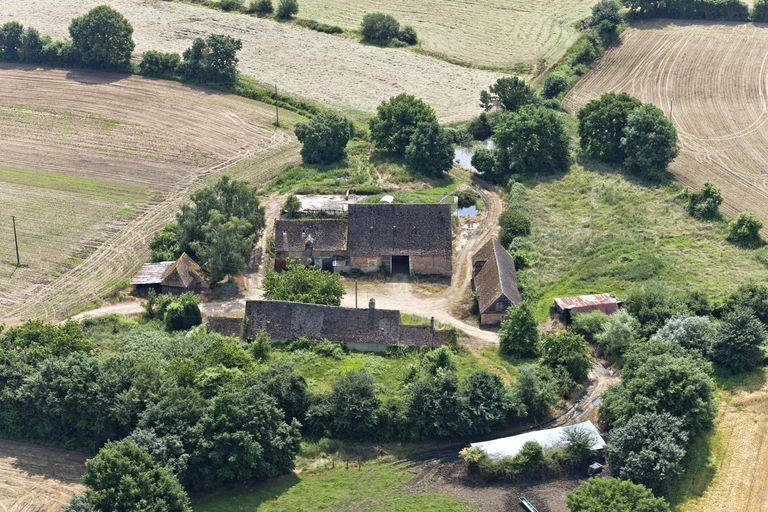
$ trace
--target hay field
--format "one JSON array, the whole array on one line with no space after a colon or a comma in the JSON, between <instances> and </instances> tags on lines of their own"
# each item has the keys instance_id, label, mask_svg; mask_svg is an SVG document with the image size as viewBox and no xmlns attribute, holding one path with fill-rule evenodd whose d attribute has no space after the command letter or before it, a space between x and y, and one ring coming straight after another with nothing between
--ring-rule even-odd
<instances>
[{"instance_id":1,"label":"hay field","mask_svg":"<svg viewBox=\"0 0 768 512\"><path fill-rule=\"evenodd\" d=\"M709 485L700 497L691 499L677 506L680 512L707 512L721 510L768 512L768 480L765 475L768 470L768 385L765 372L749 376L745 381L722 393L720 398L721 404L715 423L715 432L713 440L713 456L714 476Z\"/></svg>"},{"instance_id":2,"label":"hay field","mask_svg":"<svg viewBox=\"0 0 768 512\"><path fill-rule=\"evenodd\" d=\"M655 104L671 116L680 136L681 152L669 169L685 186L698 188L706 181L711 181L721 188L724 198L723 210L731 215L748 209L768 221L768 106L768 27L754 24L687 22L658 20L638 24L622 34L620 44L610 50L567 96L564 103L572 112L605 92L624 91Z\"/></svg>"},{"instance_id":3,"label":"hay field","mask_svg":"<svg viewBox=\"0 0 768 512\"><path fill-rule=\"evenodd\" d=\"M358 30L363 16L371 12L382 12L393 15L402 24L409 24L417 30L423 51L462 64L498 68L507 68L519 63L532 64L544 58L549 65L558 60L579 36L573 24L590 15L593 0L524 1L520 0L477 0L466 2L439 0L387 0L383 1L365 0L301 0L299 16Z\"/></svg>"},{"instance_id":4,"label":"hay field","mask_svg":"<svg viewBox=\"0 0 768 512\"><path fill-rule=\"evenodd\" d=\"M137 55L149 49L182 52L195 37L216 33L227 34L243 40L243 49L239 52L240 70L262 82L277 85L281 90L350 111L372 112L381 101L405 91L422 98L435 108L442 121L465 120L479 112L478 93L497 79L500 74L467 68L410 52L363 45L355 41L241 14L227 13L200 6L157 0L109 0L109 5L124 14L133 26ZM12 19L56 37L68 36L67 29L71 19L104 2L100 0L3 0L0 9L0 23Z\"/></svg>"},{"instance_id":5,"label":"hay field","mask_svg":"<svg viewBox=\"0 0 768 512\"><path fill-rule=\"evenodd\" d=\"M85 454L53 448L44 447L28 443L0 439L0 512L58 512L68 503L72 495L82 492L85 487L79 482L84 469Z\"/></svg>"},{"instance_id":6,"label":"hay field","mask_svg":"<svg viewBox=\"0 0 768 512\"><path fill-rule=\"evenodd\" d=\"M296 158L296 146L289 134L272 127L274 108L241 98L187 87L176 83L115 74L0 66L0 198L0 323L34 317L55 321L102 298L104 294L124 283L146 256L149 237L174 215L177 204L200 179L241 161L258 158L264 179L275 175L282 163ZM22 267L16 268L11 216L16 215ZM258 182L256 170L249 177Z\"/></svg>"}]
</instances>

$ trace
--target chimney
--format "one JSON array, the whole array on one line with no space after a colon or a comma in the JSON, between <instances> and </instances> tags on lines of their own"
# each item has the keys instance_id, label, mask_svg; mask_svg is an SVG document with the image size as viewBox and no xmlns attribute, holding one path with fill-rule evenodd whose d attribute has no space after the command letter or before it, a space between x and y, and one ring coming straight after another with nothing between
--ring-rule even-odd
<instances>
[{"instance_id":1,"label":"chimney","mask_svg":"<svg viewBox=\"0 0 768 512\"><path fill-rule=\"evenodd\" d=\"M375 300L374 298L370 298L369 303L369 309L374 310L375 308Z\"/></svg>"}]
</instances>

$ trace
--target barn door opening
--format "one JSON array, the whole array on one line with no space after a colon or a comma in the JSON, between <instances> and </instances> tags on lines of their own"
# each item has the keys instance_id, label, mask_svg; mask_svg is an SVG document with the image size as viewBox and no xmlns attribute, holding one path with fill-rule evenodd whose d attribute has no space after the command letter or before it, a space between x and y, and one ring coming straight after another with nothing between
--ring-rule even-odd
<instances>
[{"instance_id":1,"label":"barn door opening","mask_svg":"<svg viewBox=\"0 0 768 512\"><path fill-rule=\"evenodd\" d=\"M410 261L409 256L392 256L392 274L403 274L407 275L410 274Z\"/></svg>"}]
</instances>

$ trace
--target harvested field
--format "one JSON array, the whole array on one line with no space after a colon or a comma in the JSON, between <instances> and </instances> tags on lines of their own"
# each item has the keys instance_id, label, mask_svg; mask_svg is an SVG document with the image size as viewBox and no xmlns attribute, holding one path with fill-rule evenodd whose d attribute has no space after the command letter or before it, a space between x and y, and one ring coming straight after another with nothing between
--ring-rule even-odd
<instances>
[{"instance_id":1,"label":"harvested field","mask_svg":"<svg viewBox=\"0 0 768 512\"><path fill-rule=\"evenodd\" d=\"M226 34L242 39L244 47L239 54L241 70L264 83L275 84L284 91L352 111L372 112L381 101L402 92L408 92L424 99L434 107L443 121L454 121L468 118L479 112L478 94L498 77L497 73L469 69L410 52L362 45L355 41L240 14L222 12L200 6L155 0L111 0L110 5L124 14L133 25L137 54L150 49L180 52L187 48L195 37L216 33ZM12 19L56 37L65 37L70 20L103 2L99 0L64 0L52 3L45 0L4 0L0 16L0 23Z\"/></svg>"},{"instance_id":2,"label":"harvested field","mask_svg":"<svg viewBox=\"0 0 768 512\"><path fill-rule=\"evenodd\" d=\"M544 58L549 65L561 57L578 36L574 24L589 15L593 0L560 0L553 2L512 0L479 0L471 2L448 2L444 0L388 0L383 2L371 0L302 0L300 10L300 16L341 26L348 29L359 29L363 16L370 12L382 12L393 15L400 23L413 26L419 35L422 48L427 52L455 62L492 67L509 67L519 63L533 63Z\"/></svg>"},{"instance_id":3,"label":"harvested field","mask_svg":"<svg viewBox=\"0 0 768 512\"><path fill-rule=\"evenodd\" d=\"M272 128L273 107L240 98L163 81L116 74L0 66L0 197L3 207L0 222L0 323L30 318L57 320L94 302L124 282L147 256L147 243L153 232L173 217L178 203L200 179L237 163L239 173L258 183L271 177L296 156L296 147L288 133ZM16 268L11 215L16 215L22 268Z\"/></svg>"},{"instance_id":4,"label":"harvested field","mask_svg":"<svg viewBox=\"0 0 768 512\"><path fill-rule=\"evenodd\" d=\"M566 108L574 111L605 92L624 91L657 105L669 115L677 128L681 144L681 153L669 169L685 186L698 188L706 181L711 181L721 188L724 197L723 210L731 215L748 209L768 221L768 131L768 29L763 25L736 23L711 23L656 20L640 23L623 33L619 45L610 49L589 73L577 84L564 101Z\"/></svg>"},{"instance_id":5,"label":"harvested field","mask_svg":"<svg viewBox=\"0 0 768 512\"><path fill-rule=\"evenodd\" d=\"M57 512L68 502L72 495L85 490L80 481L86 456L81 453L40 446L28 443L0 439L0 512Z\"/></svg>"},{"instance_id":6,"label":"harvested field","mask_svg":"<svg viewBox=\"0 0 768 512\"><path fill-rule=\"evenodd\" d=\"M681 512L705 512L721 510L768 512L768 481L765 476L768 469L768 386L765 373L759 373L722 394L720 409L715 424L715 432L712 442L714 475L711 482L701 496L682 503L678 508ZM701 470L706 473L710 468Z\"/></svg>"}]
</instances>

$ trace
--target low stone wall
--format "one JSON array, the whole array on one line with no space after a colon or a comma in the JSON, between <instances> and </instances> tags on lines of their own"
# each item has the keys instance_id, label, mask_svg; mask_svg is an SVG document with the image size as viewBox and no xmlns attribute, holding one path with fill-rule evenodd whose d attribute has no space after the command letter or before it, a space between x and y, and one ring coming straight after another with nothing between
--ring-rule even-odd
<instances>
[{"instance_id":1,"label":"low stone wall","mask_svg":"<svg viewBox=\"0 0 768 512\"><path fill-rule=\"evenodd\" d=\"M412 274L431 275L437 275L450 277L452 273L452 266L451 257L435 256L414 256L410 256L410 270Z\"/></svg>"},{"instance_id":2,"label":"low stone wall","mask_svg":"<svg viewBox=\"0 0 768 512\"><path fill-rule=\"evenodd\" d=\"M400 325L400 339L399 343L405 345L413 347L437 347L448 344L450 340L451 331L445 330L433 330L430 326Z\"/></svg>"}]
</instances>

